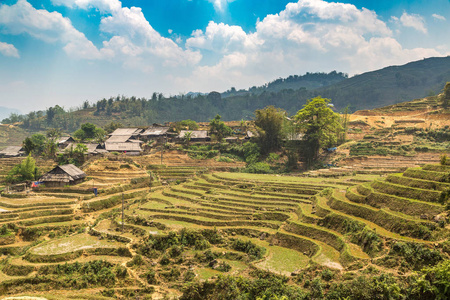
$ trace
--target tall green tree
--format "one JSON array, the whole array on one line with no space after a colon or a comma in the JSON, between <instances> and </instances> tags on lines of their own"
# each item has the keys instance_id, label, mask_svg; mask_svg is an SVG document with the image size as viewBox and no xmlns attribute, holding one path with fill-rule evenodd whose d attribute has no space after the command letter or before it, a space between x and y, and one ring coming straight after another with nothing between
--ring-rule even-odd
<instances>
[{"instance_id":1,"label":"tall green tree","mask_svg":"<svg viewBox=\"0 0 450 300\"><path fill-rule=\"evenodd\" d=\"M6 177L6 181L10 183L15 183L29 180L33 180L37 171L35 159L29 154L27 158L25 159L19 164L13 167Z\"/></svg>"},{"instance_id":2,"label":"tall green tree","mask_svg":"<svg viewBox=\"0 0 450 300\"><path fill-rule=\"evenodd\" d=\"M210 129L210 134L215 137L215 138L218 142L222 141L224 137L229 135L232 133L232 129L226 125L222 120L221 122L221 115L217 114L214 119L210 120L210 125L209 123Z\"/></svg>"},{"instance_id":3,"label":"tall green tree","mask_svg":"<svg viewBox=\"0 0 450 300\"><path fill-rule=\"evenodd\" d=\"M305 142L305 146L303 150L303 156L308 166L317 159L320 149L324 147L331 147L337 145L339 135L342 131L342 127L340 115L336 113L331 109L330 105L331 99L318 97L308 100L303 109L298 111L294 118L300 131L304 133L303 141Z\"/></svg>"},{"instance_id":4,"label":"tall green tree","mask_svg":"<svg viewBox=\"0 0 450 300\"><path fill-rule=\"evenodd\" d=\"M40 154L44 151L46 142L47 140L46 136L42 134L34 134L30 137L27 137L23 142L23 147L26 153L29 154L39 155Z\"/></svg>"},{"instance_id":5,"label":"tall green tree","mask_svg":"<svg viewBox=\"0 0 450 300\"><path fill-rule=\"evenodd\" d=\"M82 124L80 129L76 130L73 135L75 138L81 141L90 140L101 140L105 135L105 131L101 128L97 127L95 124L89 123L85 123L83 124Z\"/></svg>"},{"instance_id":6,"label":"tall green tree","mask_svg":"<svg viewBox=\"0 0 450 300\"><path fill-rule=\"evenodd\" d=\"M263 109L255 111L255 118L254 122L259 135L258 140L262 153L266 154L280 149L283 137L283 122L285 118L285 111L284 111L273 106L269 106Z\"/></svg>"}]
</instances>

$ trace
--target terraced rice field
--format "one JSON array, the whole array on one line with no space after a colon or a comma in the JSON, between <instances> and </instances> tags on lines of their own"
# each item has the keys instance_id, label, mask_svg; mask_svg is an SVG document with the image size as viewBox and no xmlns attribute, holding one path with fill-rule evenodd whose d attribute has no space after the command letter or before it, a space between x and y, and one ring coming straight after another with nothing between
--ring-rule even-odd
<instances>
[{"instance_id":1,"label":"terraced rice field","mask_svg":"<svg viewBox=\"0 0 450 300\"><path fill-rule=\"evenodd\" d=\"M222 172L212 172L190 166L155 167L122 161L99 160L85 168L90 180L76 187L58 188L45 188L35 192L13 194L0 198L0 227L5 225L10 233L0 237L0 253L4 255L0 273L0 290L2 294L23 294L27 286L25 282L47 270L58 268L74 268L78 281L83 282L82 272L97 265L115 272L113 294L126 298L130 290L157 295L179 295L181 287L188 279L205 280L221 274L242 275L257 269L289 276L316 264L339 272L361 270L370 265L383 271L382 261L389 253L391 245L398 241L438 248L450 235L441 217L446 208L439 202L442 193L450 188L449 166L429 165L383 176L366 174L332 177L303 177ZM218 242L190 245L187 236L213 236ZM70 288L88 289L96 285L76 281ZM252 255L238 247L239 243L262 252ZM69 288L50 275L49 280L61 290ZM91 190L93 185L100 190L96 198ZM174 181L170 186L160 185L161 181ZM123 220L121 215L122 200L125 208ZM181 247L175 241L184 240Z\"/></svg>"}]
</instances>

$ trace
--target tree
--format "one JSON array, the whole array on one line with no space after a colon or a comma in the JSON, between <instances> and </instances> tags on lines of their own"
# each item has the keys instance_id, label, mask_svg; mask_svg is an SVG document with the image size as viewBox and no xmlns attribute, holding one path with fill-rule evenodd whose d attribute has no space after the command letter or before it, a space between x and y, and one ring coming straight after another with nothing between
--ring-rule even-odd
<instances>
[{"instance_id":1,"label":"tree","mask_svg":"<svg viewBox=\"0 0 450 300\"><path fill-rule=\"evenodd\" d=\"M41 154L44 150L46 141L46 137L42 134L34 134L30 137L27 137L23 142L23 147L24 149L27 154L33 154L37 155Z\"/></svg>"},{"instance_id":2,"label":"tree","mask_svg":"<svg viewBox=\"0 0 450 300\"><path fill-rule=\"evenodd\" d=\"M88 140L97 139L97 140L105 136L105 131L101 128L95 126L94 124L90 123L85 123L83 124L82 124L80 129L76 130L73 135L76 138L81 141Z\"/></svg>"},{"instance_id":3,"label":"tree","mask_svg":"<svg viewBox=\"0 0 450 300\"><path fill-rule=\"evenodd\" d=\"M285 111L278 109L273 106L269 106L263 109L255 111L255 120L254 122L259 135L258 142L260 146L262 153L266 154L279 149L283 138L283 134L282 130L283 126L283 122L285 115Z\"/></svg>"},{"instance_id":4,"label":"tree","mask_svg":"<svg viewBox=\"0 0 450 300\"><path fill-rule=\"evenodd\" d=\"M226 125L222 120L221 122L221 115L217 114L214 119L210 120L210 125L209 123L210 129L210 134L214 136L219 142L226 136L231 134L232 133L232 129Z\"/></svg>"},{"instance_id":5,"label":"tree","mask_svg":"<svg viewBox=\"0 0 450 300\"><path fill-rule=\"evenodd\" d=\"M26 159L25 159L19 164L13 167L6 177L6 181L10 183L15 183L24 181L29 180L33 180L37 171L37 170L34 158L33 158L30 153Z\"/></svg>"},{"instance_id":6,"label":"tree","mask_svg":"<svg viewBox=\"0 0 450 300\"><path fill-rule=\"evenodd\" d=\"M330 107L331 99L321 98L321 96L308 100L303 109L298 111L294 118L300 131L305 134L303 139L305 143L305 146L303 151L304 157L308 166L317 159L320 148L325 147L331 147L337 144L338 135L342 131L342 127L339 114L335 113Z\"/></svg>"},{"instance_id":7,"label":"tree","mask_svg":"<svg viewBox=\"0 0 450 300\"><path fill-rule=\"evenodd\" d=\"M111 122L104 126L104 128L105 132L109 134L110 133L114 132L117 128L119 128L123 127L123 124L119 122L117 122L111 121Z\"/></svg>"},{"instance_id":8,"label":"tree","mask_svg":"<svg viewBox=\"0 0 450 300\"><path fill-rule=\"evenodd\" d=\"M447 82L444 89L444 93L443 106L444 108L448 108L450 105L450 82Z\"/></svg>"},{"instance_id":9,"label":"tree","mask_svg":"<svg viewBox=\"0 0 450 300\"><path fill-rule=\"evenodd\" d=\"M193 121L194 120L186 119L188 120L183 120L175 123L175 131L179 132L184 129L185 130L197 130L199 126L198 126L197 122Z\"/></svg>"},{"instance_id":10,"label":"tree","mask_svg":"<svg viewBox=\"0 0 450 300\"><path fill-rule=\"evenodd\" d=\"M186 146L189 146L192 135L192 132L190 131L187 132L186 131L183 137L183 141Z\"/></svg>"}]
</instances>

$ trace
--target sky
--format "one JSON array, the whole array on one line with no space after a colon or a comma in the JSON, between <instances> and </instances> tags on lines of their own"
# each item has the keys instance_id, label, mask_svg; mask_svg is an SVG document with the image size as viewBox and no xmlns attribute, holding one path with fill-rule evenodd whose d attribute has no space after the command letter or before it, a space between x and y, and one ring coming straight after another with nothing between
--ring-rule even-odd
<instances>
[{"instance_id":1,"label":"sky","mask_svg":"<svg viewBox=\"0 0 450 300\"><path fill-rule=\"evenodd\" d=\"M162 93L166 96L196 92L225 91L233 87L239 89L262 85L281 77L309 72L329 72L334 70L347 73L351 76L393 65L399 65L429 57L450 55L450 0L353 0L338 2L319 0L64 0L0 0L0 106L19 109L23 114L33 110L43 110L57 104L67 109L80 106L85 100L91 102L119 95L151 98L153 92Z\"/></svg>"}]
</instances>

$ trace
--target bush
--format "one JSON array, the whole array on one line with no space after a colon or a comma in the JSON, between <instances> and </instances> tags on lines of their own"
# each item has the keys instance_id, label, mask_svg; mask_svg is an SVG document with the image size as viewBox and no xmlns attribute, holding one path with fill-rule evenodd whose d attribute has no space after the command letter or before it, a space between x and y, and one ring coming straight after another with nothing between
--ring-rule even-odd
<instances>
[{"instance_id":1,"label":"bush","mask_svg":"<svg viewBox=\"0 0 450 300\"><path fill-rule=\"evenodd\" d=\"M254 260L263 258L264 255L266 251L266 249L262 247L258 246L250 241L244 241L237 239L231 245L234 250L243 252L247 254L250 258L250 259Z\"/></svg>"},{"instance_id":2,"label":"bush","mask_svg":"<svg viewBox=\"0 0 450 300\"><path fill-rule=\"evenodd\" d=\"M244 170L243 168L243 172L248 173L268 174L274 173L273 172L269 164L262 162L255 162L257 163L252 163L248 165Z\"/></svg>"}]
</instances>

